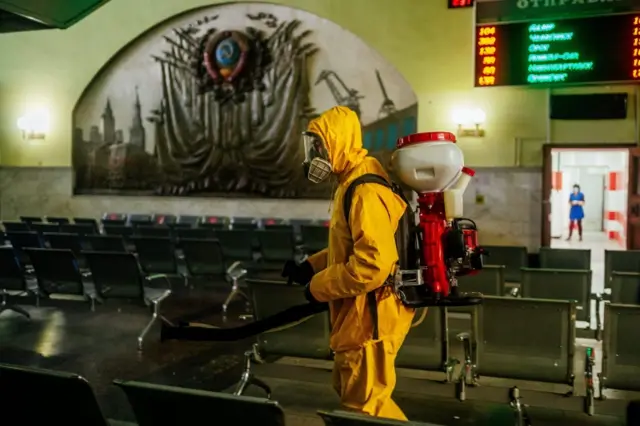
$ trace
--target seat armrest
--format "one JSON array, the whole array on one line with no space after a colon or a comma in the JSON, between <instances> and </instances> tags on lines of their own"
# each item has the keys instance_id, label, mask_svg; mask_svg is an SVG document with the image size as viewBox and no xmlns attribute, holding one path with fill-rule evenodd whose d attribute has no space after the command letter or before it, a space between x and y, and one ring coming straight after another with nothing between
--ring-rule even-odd
<instances>
[{"instance_id":1,"label":"seat armrest","mask_svg":"<svg viewBox=\"0 0 640 426\"><path fill-rule=\"evenodd\" d=\"M144 296L147 301L151 303L157 303L161 302L172 294L171 290L165 289L160 289L145 287L144 290Z\"/></svg>"}]
</instances>

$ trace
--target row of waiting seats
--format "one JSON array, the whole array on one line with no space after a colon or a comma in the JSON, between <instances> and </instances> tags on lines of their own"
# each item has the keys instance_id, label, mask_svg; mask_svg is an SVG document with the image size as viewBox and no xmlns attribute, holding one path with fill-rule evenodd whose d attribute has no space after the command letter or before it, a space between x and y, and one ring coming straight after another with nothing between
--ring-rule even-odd
<instances>
[{"instance_id":1,"label":"row of waiting seats","mask_svg":"<svg viewBox=\"0 0 640 426\"><path fill-rule=\"evenodd\" d=\"M539 249L539 268L546 269L586 271L591 269L591 249L557 249L544 247ZM490 254L484 261L488 264L505 266L505 280L510 283L520 283L522 278L521 269L530 267L529 255L526 247L520 246L486 246ZM603 286L606 290L611 288L614 273L628 273L630 278L634 274L640 274L640 250L604 250L604 281Z\"/></svg>"},{"instance_id":2,"label":"row of waiting seats","mask_svg":"<svg viewBox=\"0 0 640 426\"><path fill-rule=\"evenodd\" d=\"M124 392L135 417L135 423L115 420L109 420L105 417L89 381L75 374L42 369L0 364L0 391L3 407L2 414L4 419L16 419L11 424L33 425L50 424L105 426L172 426L237 425L286 426L284 411L276 401L267 399L130 381L116 380L112 383ZM339 411L318 413L328 426L355 426L373 424L386 424L393 425L397 423ZM51 395L65 395L61 398L55 398ZM37 401L37 409L34 409L33 401Z\"/></svg>"},{"instance_id":3,"label":"row of waiting seats","mask_svg":"<svg viewBox=\"0 0 640 426\"><path fill-rule=\"evenodd\" d=\"M176 273L177 258L181 258L184 251L191 251L197 241L202 241L201 245L205 245L211 248L210 261L218 264L224 259L230 262L242 261L248 269L281 268L284 262L311 250L305 245L296 245L292 232L285 230L263 230L259 231L227 230L214 233L204 230L190 230L202 232L196 235L184 236L176 240L168 237L144 236L132 236L127 238L119 235L82 235L67 233L45 233L41 235L36 232L8 232L5 236L7 240L16 251L20 259L24 262L28 261L22 253L25 248L49 248L71 250L78 257L78 261L83 263L81 251L86 250L121 252L134 251L138 253L144 269L150 273Z\"/></svg>"},{"instance_id":4,"label":"row of waiting seats","mask_svg":"<svg viewBox=\"0 0 640 426\"><path fill-rule=\"evenodd\" d=\"M299 251L312 254L326 247L328 236L328 228L322 224L305 223L301 224L282 223L258 228L252 225L248 227L236 226L232 228L226 227L201 226L195 227L188 226L176 227L157 225L139 225L133 226L104 224L99 228L97 223L66 223L4 222L6 237L15 245L27 244L31 246L42 244L42 236L56 237L52 234L65 234L67 241L73 236L79 236L85 239L96 239L94 235L103 235L122 238L126 242L135 237L153 237L170 239L175 244L184 239L218 239L229 257L237 257L237 260L250 261L261 251L276 255L279 260L292 258L292 253ZM62 242L62 236L55 239Z\"/></svg>"},{"instance_id":5,"label":"row of waiting seats","mask_svg":"<svg viewBox=\"0 0 640 426\"><path fill-rule=\"evenodd\" d=\"M601 302L606 300L616 304L640 305L640 251L605 251L605 273L604 292L600 294L592 293L591 252L585 249L563 249L541 248L539 252L539 267L529 267L528 256L525 247L489 246L490 256L486 258L487 269L480 274L467 279L467 285L475 290L491 295L503 295L509 292L528 297L576 301L578 308L578 320L590 323L595 307L596 325L596 337L598 337L601 324ZM491 270L501 264L502 272ZM514 282L520 287L513 289Z\"/></svg>"},{"instance_id":6,"label":"row of waiting seats","mask_svg":"<svg viewBox=\"0 0 640 426\"><path fill-rule=\"evenodd\" d=\"M483 304L473 308L471 333L457 335L465 351L464 360L458 361L452 358L449 339L447 308L429 308L426 318L409 332L396 361L396 367L442 372L445 381L461 381L469 385L481 384L481 376L562 384L573 390L576 375L575 352L577 305L574 301L492 296L486 296ZM640 322L640 306L605 303L605 323L602 348L602 374L600 380L600 397L605 388L640 391L640 342L637 338L637 326ZM330 324L328 314L321 314L289 329L263 335L258 338L258 346L261 354L329 360L332 355L329 349ZM253 304L254 314L258 320L302 302L303 298L299 291L281 282L253 276L246 280ZM596 357L595 349L589 348L583 374L587 377L593 374ZM591 381L587 380L587 391L592 409L596 393ZM454 371L457 364L462 364L457 380ZM422 316L419 310L415 318Z\"/></svg>"},{"instance_id":7,"label":"row of waiting seats","mask_svg":"<svg viewBox=\"0 0 640 426\"><path fill-rule=\"evenodd\" d=\"M328 226L329 222L325 220L299 219L265 218L210 216L186 215L154 214L129 214L105 213L100 220L101 226L127 226L131 227L142 226L164 226L173 228L196 227L248 229L288 226L297 227L304 225ZM44 226L53 224L60 225L74 224L91 225L98 224L97 220L90 218L41 217L21 216L19 221L11 221L9 226L20 227L20 223L29 225Z\"/></svg>"},{"instance_id":8,"label":"row of waiting seats","mask_svg":"<svg viewBox=\"0 0 640 426\"><path fill-rule=\"evenodd\" d=\"M86 262L86 269L81 268L72 251L36 248L25 248L24 253L29 259L29 268L25 267L17 258L12 247L1 247L0 252L0 294L2 301L0 312L13 311L30 318L29 313L20 305L8 303L8 296L33 296L38 307L41 299L56 298L89 302L92 310L96 310L96 304L101 304L110 299L125 299L137 301L142 305L152 307L151 318L138 337L138 349L142 350L144 339L151 328L161 318L160 311L161 303L171 295L171 286L162 280L160 286L154 282L159 279L165 280L166 275L147 275L141 269L134 253L101 252L87 251L81 252Z\"/></svg>"}]
</instances>

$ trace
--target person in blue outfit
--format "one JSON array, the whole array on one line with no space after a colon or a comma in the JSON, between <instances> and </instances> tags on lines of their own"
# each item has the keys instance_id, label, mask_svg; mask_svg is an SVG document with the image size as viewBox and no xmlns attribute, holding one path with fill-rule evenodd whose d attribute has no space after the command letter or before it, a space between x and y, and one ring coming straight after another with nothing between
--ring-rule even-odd
<instances>
[{"instance_id":1,"label":"person in blue outfit","mask_svg":"<svg viewBox=\"0 0 640 426\"><path fill-rule=\"evenodd\" d=\"M578 184L573 185L573 191L569 198L570 209L569 220L570 218L569 229L569 235L567 240L571 239L574 227L577 227L579 236L579 240L582 241L582 221L584 217L584 211L583 206L585 202L585 198L583 193L582 193Z\"/></svg>"}]
</instances>

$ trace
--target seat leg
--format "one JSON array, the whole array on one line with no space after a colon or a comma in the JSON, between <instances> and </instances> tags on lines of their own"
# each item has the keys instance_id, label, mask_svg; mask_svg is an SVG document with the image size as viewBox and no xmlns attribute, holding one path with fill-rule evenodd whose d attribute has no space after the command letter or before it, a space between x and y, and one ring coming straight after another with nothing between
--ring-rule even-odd
<instances>
[{"instance_id":1,"label":"seat leg","mask_svg":"<svg viewBox=\"0 0 640 426\"><path fill-rule=\"evenodd\" d=\"M252 385L263 389L267 395L268 400L271 398L271 389L265 382L255 376L251 370L251 364L254 359L259 356L255 344L251 350L244 352L244 359L245 367L235 391L234 395L243 396L247 388ZM261 360L257 359L258 363Z\"/></svg>"},{"instance_id":2,"label":"seat leg","mask_svg":"<svg viewBox=\"0 0 640 426\"><path fill-rule=\"evenodd\" d=\"M6 311L12 311L19 314L24 316L25 317L30 320L31 318L30 314L23 308L19 306L15 305L2 304L1 306L0 304L0 314L1 314Z\"/></svg>"},{"instance_id":3,"label":"seat leg","mask_svg":"<svg viewBox=\"0 0 640 426\"><path fill-rule=\"evenodd\" d=\"M158 313L159 309L159 304L156 302L152 302L153 307L153 311L151 319L149 321L138 337L137 339L138 341L137 347L140 352L143 348L144 339L150 330L157 320L159 315Z\"/></svg>"},{"instance_id":4,"label":"seat leg","mask_svg":"<svg viewBox=\"0 0 640 426\"><path fill-rule=\"evenodd\" d=\"M234 393L234 395L240 396L243 395L250 383L251 373L247 373L245 370L241 376L241 378Z\"/></svg>"},{"instance_id":5,"label":"seat leg","mask_svg":"<svg viewBox=\"0 0 640 426\"><path fill-rule=\"evenodd\" d=\"M238 281L234 279L231 291L227 297L225 301L222 306L222 310L225 314L228 310L229 304L234 300L236 296L240 295L241 296L246 300L248 300L248 298L239 288Z\"/></svg>"},{"instance_id":6,"label":"seat leg","mask_svg":"<svg viewBox=\"0 0 640 426\"><path fill-rule=\"evenodd\" d=\"M23 308L17 305L12 305L8 303L8 292L4 289L0 291L0 314L5 311L12 311L24 316L30 320L31 318L29 313Z\"/></svg>"},{"instance_id":7,"label":"seat leg","mask_svg":"<svg viewBox=\"0 0 640 426\"><path fill-rule=\"evenodd\" d=\"M271 390L269 386L262 380L252 375L250 378L250 380L249 384L260 388L266 393L266 397L267 399L271 399Z\"/></svg>"}]
</instances>

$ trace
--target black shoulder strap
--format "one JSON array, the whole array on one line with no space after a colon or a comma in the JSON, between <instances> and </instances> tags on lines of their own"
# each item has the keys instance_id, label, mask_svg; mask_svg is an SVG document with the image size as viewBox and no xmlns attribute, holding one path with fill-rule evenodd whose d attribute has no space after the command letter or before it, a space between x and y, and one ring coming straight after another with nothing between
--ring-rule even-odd
<instances>
[{"instance_id":1,"label":"black shoulder strap","mask_svg":"<svg viewBox=\"0 0 640 426\"><path fill-rule=\"evenodd\" d=\"M389 188L393 190L394 189L392 185L386 179L379 175L370 173L361 176L352 181L346 190L344 194L343 201L343 210L345 219L348 227L353 196L356 188L361 185L367 183L374 183L382 185Z\"/></svg>"},{"instance_id":2,"label":"black shoulder strap","mask_svg":"<svg viewBox=\"0 0 640 426\"><path fill-rule=\"evenodd\" d=\"M343 211L347 226L349 229L349 221L353 195L356 188L360 185L367 183L375 183L390 188L393 192L399 193L393 185L380 175L374 174L365 174L352 181L344 193L343 202ZM372 318L373 330L372 340L379 340L378 314L376 293L375 290L367 293L367 304ZM404 198L401 192L399 194Z\"/></svg>"}]
</instances>

